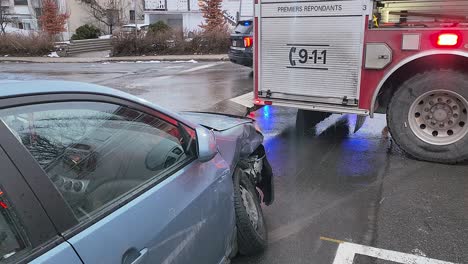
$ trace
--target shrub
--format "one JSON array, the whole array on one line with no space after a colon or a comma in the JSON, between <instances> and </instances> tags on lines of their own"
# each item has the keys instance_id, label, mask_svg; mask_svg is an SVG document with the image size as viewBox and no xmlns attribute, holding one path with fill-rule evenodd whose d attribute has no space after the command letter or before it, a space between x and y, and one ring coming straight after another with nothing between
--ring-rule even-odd
<instances>
[{"instance_id":1,"label":"shrub","mask_svg":"<svg viewBox=\"0 0 468 264\"><path fill-rule=\"evenodd\" d=\"M33 34L29 35L11 34L0 35L0 55L2 56L6 55L15 56L42 56L48 54L54 50L54 44L53 37L46 34Z\"/></svg>"},{"instance_id":2,"label":"shrub","mask_svg":"<svg viewBox=\"0 0 468 264\"><path fill-rule=\"evenodd\" d=\"M230 44L229 33L226 27L225 30L198 32L193 32L193 38L189 39L185 38L185 33L171 30L148 34L145 36L141 34L135 36L134 34L123 34L118 36L113 39L112 44L113 48L112 52L113 56L144 55L170 55L193 54L216 54L227 53Z\"/></svg>"},{"instance_id":3,"label":"shrub","mask_svg":"<svg viewBox=\"0 0 468 264\"><path fill-rule=\"evenodd\" d=\"M202 54L218 54L227 53L229 49L230 43L230 34L227 28L222 28L224 29L213 31L206 31L196 34L192 41L193 42L194 52Z\"/></svg>"},{"instance_id":4,"label":"shrub","mask_svg":"<svg viewBox=\"0 0 468 264\"><path fill-rule=\"evenodd\" d=\"M81 26L76 29L76 33L70 38L73 40L93 39L95 39L99 37L101 33L100 29L92 25L86 24L82 26Z\"/></svg>"},{"instance_id":5,"label":"shrub","mask_svg":"<svg viewBox=\"0 0 468 264\"><path fill-rule=\"evenodd\" d=\"M153 34L164 33L170 31L171 29L167 24L162 21L157 21L159 22L154 23L150 25L149 25L148 29L148 33Z\"/></svg>"}]
</instances>

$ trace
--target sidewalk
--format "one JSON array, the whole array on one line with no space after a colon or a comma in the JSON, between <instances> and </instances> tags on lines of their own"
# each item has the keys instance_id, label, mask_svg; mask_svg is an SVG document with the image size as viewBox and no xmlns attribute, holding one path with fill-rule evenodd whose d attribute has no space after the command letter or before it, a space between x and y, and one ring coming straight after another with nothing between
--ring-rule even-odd
<instances>
[{"instance_id":1,"label":"sidewalk","mask_svg":"<svg viewBox=\"0 0 468 264\"><path fill-rule=\"evenodd\" d=\"M40 63L87 63L108 62L112 62L125 61L129 62L146 61L187 61L191 60L200 61L228 61L229 59L226 54L218 54L216 55L175 55L153 56L139 56L117 57L109 57L105 58L93 57L61 57L57 58L43 57L0 57L0 62L17 62Z\"/></svg>"}]
</instances>

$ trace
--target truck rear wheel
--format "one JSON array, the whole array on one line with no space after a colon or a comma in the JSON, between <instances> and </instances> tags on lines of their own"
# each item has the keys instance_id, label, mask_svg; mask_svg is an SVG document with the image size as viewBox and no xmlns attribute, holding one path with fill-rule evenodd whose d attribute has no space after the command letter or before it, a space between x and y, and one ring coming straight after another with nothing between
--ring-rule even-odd
<instances>
[{"instance_id":1,"label":"truck rear wheel","mask_svg":"<svg viewBox=\"0 0 468 264\"><path fill-rule=\"evenodd\" d=\"M315 126L319 123L324 120L332 114L330 113L314 111L311 111L299 109L297 113L296 120L296 131L298 136L308 136L315 135Z\"/></svg>"},{"instance_id":2,"label":"truck rear wheel","mask_svg":"<svg viewBox=\"0 0 468 264\"><path fill-rule=\"evenodd\" d=\"M405 152L418 159L429 161L445 163L456 163L468 160L468 74L449 70L439 70L426 72L415 76L404 83L393 96L387 111L387 121L391 134L395 141Z\"/></svg>"}]
</instances>

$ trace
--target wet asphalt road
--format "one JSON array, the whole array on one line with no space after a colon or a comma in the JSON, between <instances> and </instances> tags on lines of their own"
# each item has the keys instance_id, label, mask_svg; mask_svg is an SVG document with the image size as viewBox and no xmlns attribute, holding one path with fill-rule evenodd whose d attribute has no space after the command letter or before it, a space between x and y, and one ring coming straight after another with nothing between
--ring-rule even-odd
<instances>
[{"instance_id":1,"label":"wet asphalt road","mask_svg":"<svg viewBox=\"0 0 468 264\"><path fill-rule=\"evenodd\" d=\"M275 173L276 201L272 206L263 208L269 231L269 247L264 253L254 257L238 257L232 261L236 264L247 263L298 263L327 264L332 263L338 247L336 243L320 240L325 237L458 263L468 263L468 176L468 164L452 166L416 161L405 156L385 132L385 116L381 115L370 121L356 134L352 133L355 117L346 115L334 115L317 126L317 136L298 141L294 135L295 109L270 107L261 109L253 114L265 135L265 145ZM252 84L248 69L228 63L186 63L45 64L0 64L0 79L34 79L39 78L76 80L107 85L139 96L174 110L194 110L217 109L214 105L252 90ZM360 257L353 263L395 263Z\"/></svg>"},{"instance_id":2,"label":"wet asphalt road","mask_svg":"<svg viewBox=\"0 0 468 264\"><path fill-rule=\"evenodd\" d=\"M62 63L50 64L16 63L0 63L0 79L59 79L73 81L89 82L106 86L121 90L143 98L175 111L206 109L217 103L243 94L251 91L251 84L252 80L249 76L250 69L224 62L194 63L190 61L182 62L162 62L149 61L135 63L131 62L111 63Z\"/></svg>"}]
</instances>

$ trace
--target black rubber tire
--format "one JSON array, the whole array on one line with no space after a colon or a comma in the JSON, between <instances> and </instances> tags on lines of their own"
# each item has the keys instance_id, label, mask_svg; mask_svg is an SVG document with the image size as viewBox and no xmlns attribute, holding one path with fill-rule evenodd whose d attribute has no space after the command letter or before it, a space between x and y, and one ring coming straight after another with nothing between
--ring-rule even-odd
<instances>
[{"instance_id":1,"label":"black rubber tire","mask_svg":"<svg viewBox=\"0 0 468 264\"><path fill-rule=\"evenodd\" d=\"M267 231L265 223L258 193L256 189L246 174L241 169L237 168L236 169L233 176L234 186L234 203L236 216L237 236L239 253L243 255L253 255L262 252L267 246ZM253 197L259 216L257 227L256 230L250 221L250 220L245 207L241 196L240 185L249 192L250 192Z\"/></svg>"},{"instance_id":2,"label":"black rubber tire","mask_svg":"<svg viewBox=\"0 0 468 264\"><path fill-rule=\"evenodd\" d=\"M387 110L387 121L390 133L396 144L408 154L413 157L420 160L450 164L459 163L468 160L468 135L453 144L441 146L433 145L425 142L418 138L412 131L408 124L408 115L411 105L418 97L427 92L438 89L449 90L457 93L468 100L468 74L451 70L435 70L422 73L415 76L403 83L393 96Z\"/></svg>"},{"instance_id":3,"label":"black rubber tire","mask_svg":"<svg viewBox=\"0 0 468 264\"><path fill-rule=\"evenodd\" d=\"M319 123L327 118L331 115L331 113L314 111L299 109L297 113L296 120L296 132L299 137L310 136L314 136L315 134L315 126Z\"/></svg>"}]
</instances>

